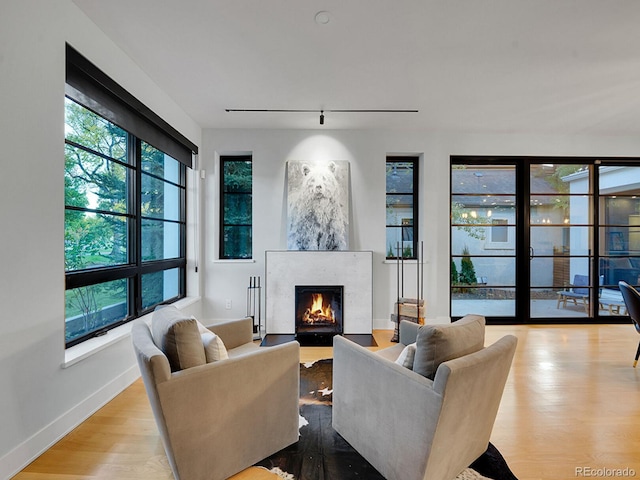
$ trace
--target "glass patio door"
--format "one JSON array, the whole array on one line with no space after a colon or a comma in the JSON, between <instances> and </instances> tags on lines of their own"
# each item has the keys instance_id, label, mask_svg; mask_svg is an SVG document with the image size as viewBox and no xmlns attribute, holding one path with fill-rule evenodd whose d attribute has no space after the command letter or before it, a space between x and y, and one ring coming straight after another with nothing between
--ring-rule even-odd
<instances>
[{"instance_id":1,"label":"glass patio door","mask_svg":"<svg viewBox=\"0 0 640 480\"><path fill-rule=\"evenodd\" d=\"M597 168L598 182L598 208L599 227L597 233L598 250L599 254L598 267L602 285L598 295L599 316L608 316L612 320L627 314L618 286L618 281L624 281L638 288L640 281L640 166L637 161L633 164L629 160L623 163L617 162L605 162Z\"/></svg>"},{"instance_id":2,"label":"glass patio door","mask_svg":"<svg viewBox=\"0 0 640 480\"><path fill-rule=\"evenodd\" d=\"M594 299L594 291L602 282L593 270L593 230L594 197L593 192L593 166L581 163L537 163L529 165L528 198L528 240L530 256L529 285L530 318L546 318L571 317L581 318L593 317L598 303Z\"/></svg>"},{"instance_id":3,"label":"glass patio door","mask_svg":"<svg viewBox=\"0 0 640 480\"><path fill-rule=\"evenodd\" d=\"M492 322L573 322L596 321L615 323L627 321L625 307L617 283L622 280L636 287L640 284L640 159L460 157L451 157L451 316L455 319L470 313L482 313Z\"/></svg>"},{"instance_id":4,"label":"glass patio door","mask_svg":"<svg viewBox=\"0 0 640 480\"><path fill-rule=\"evenodd\" d=\"M516 314L516 292L517 226L518 210L516 172L516 164L481 164L462 163L452 164L451 181L451 318L458 318L469 313L483 313L486 317L514 318Z\"/></svg>"}]
</instances>

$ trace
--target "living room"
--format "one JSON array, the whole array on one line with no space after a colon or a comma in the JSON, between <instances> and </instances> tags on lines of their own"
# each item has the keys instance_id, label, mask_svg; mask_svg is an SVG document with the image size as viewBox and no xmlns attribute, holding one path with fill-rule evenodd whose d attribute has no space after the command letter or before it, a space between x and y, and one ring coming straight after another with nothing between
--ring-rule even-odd
<instances>
[{"instance_id":1,"label":"living room","mask_svg":"<svg viewBox=\"0 0 640 480\"><path fill-rule=\"evenodd\" d=\"M248 278L265 273L265 251L286 250L286 162L297 160L349 161L350 177L350 250L373 251L373 330L388 330L396 295L396 263L386 261L385 222L385 158L391 154L415 155L421 160L419 231L424 244L424 292L429 323L445 323L450 321L450 156L637 157L640 150L636 85L640 72L636 63L638 6L632 2L587 2L567 2L559 11L548 1L533 25L508 2L487 2L492 9L507 9L489 24L496 31L501 24L509 33L502 44L481 43L477 50L463 32L474 31L477 15L458 10L438 14L454 16L456 22L442 44L441 64L432 73L439 85L450 84L453 90L433 92L418 113L325 113L325 125L319 125L319 108L417 108L377 82L371 86L359 76L352 89L372 90L369 104L351 105L349 91L330 100L295 90L295 105L272 105L254 92L240 90L234 93L214 75L202 79L187 70L183 74L203 98L215 94L218 104L210 123L200 119L201 111L161 87L163 79L140 67L135 55L119 46L117 34L108 34L85 13L98 2L3 0L0 18L0 59L2 107L3 173L1 177L3 267L0 366L1 393L0 478L10 477L139 377L126 325L75 347L65 349L64 153L65 43L77 49L199 148L197 167L188 179L187 294L177 305L197 317L219 321L245 315ZM218 173L220 155L248 153L253 156L253 259L244 261L219 260ZM284 82L278 68L269 69L268 58L254 54L254 65L224 65L260 79L271 75ZM535 92L507 86L537 71L534 83L546 92L546 104L524 106L521 101ZM489 70L504 79L487 92L475 91L466 80ZM521 55L505 66L487 63L480 56L496 49L520 49ZM315 113L230 113L225 108L265 108L265 102L272 108L318 108ZM464 50L467 39L466 70L447 68L447 47L458 53ZM566 44L541 46L549 32L533 30L543 26L568 34ZM372 65L378 65L378 52L397 67L417 60L383 50L371 54ZM312 16L322 8L347 16L334 1L325 7L307 6L309 29L321 29ZM419 97L428 76L403 81L400 86ZM380 18L401 24L407 18L377 5ZM327 97L343 71L327 71ZM362 25L364 39L381 30L384 23ZM256 5L246 6L246 26L258 21ZM571 76L556 62L576 59ZM184 56L198 55L209 46L199 44ZM353 69L357 70L359 50L353 50ZM583 35L588 26L599 35ZM454 105L467 104L465 110L453 110ZM428 19L432 28L441 16ZM177 44L187 37L176 35ZM634 352L625 352L623 362Z\"/></svg>"}]
</instances>

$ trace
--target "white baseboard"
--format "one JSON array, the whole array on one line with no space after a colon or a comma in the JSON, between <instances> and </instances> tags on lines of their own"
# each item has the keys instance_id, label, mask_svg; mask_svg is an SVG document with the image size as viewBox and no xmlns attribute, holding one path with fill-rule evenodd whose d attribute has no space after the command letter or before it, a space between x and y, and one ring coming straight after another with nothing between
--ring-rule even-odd
<instances>
[{"instance_id":1,"label":"white baseboard","mask_svg":"<svg viewBox=\"0 0 640 480\"><path fill-rule=\"evenodd\" d=\"M67 434L93 414L140 377L139 367L135 364L112 381L43 428L28 439L0 458L0 479L8 479L15 475Z\"/></svg>"}]
</instances>

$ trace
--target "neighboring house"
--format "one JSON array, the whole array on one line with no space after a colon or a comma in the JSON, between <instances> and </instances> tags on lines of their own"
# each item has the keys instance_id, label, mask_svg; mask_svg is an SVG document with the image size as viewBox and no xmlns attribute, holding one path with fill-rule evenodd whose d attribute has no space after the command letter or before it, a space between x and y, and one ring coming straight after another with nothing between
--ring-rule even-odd
<instances>
[{"instance_id":1,"label":"neighboring house","mask_svg":"<svg viewBox=\"0 0 640 480\"><path fill-rule=\"evenodd\" d=\"M603 277L603 285L616 286L619 280L623 280L636 285L640 276L640 238L640 198L636 198L640 191L640 169L636 167L616 167L599 167L599 193L600 197L599 210L601 228L599 233L600 253L600 273ZM589 193L589 173L585 170L574 173L562 179L569 184L570 193L576 195L571 197L570 224L589 224L589 198L578 195ZM572 231L570 246L572 254L582 253L587 255L589 246L588 232L584 229L576 229ZM571 258L571 276L585 272L586 267L584 259Z\"/></svg>"},{"instance_id":2,"label":"neighboring house","mask_svg":"<svg viewBox=\"0 0 640 480\"><path fill-rule=\"evenodd\" d=\"M462 169L453 169L452 174L453 191L457 194L452 198L452 224L451 247L452 256L462 255L465 249L469 250L479 282L494 286L510 286L515 284L514 266L516 210L514 193L515 189L514 180L512 172L500 169L478 171ZM546 179L533 177L531 181L531 191L541 195L532 198L530 207L532 223L563 224L565 220L564 209L558 207L553 195L559 193ZM554 255L553 245L568 245L568 237L562 229L555 229L550 236L548 231L540 238L532 238L537 256ZM553 258L545 258L543 268L539 268L532 272L532 285L547 286L553 285ZM458 271L461 271L460 258L454 260Z\"/></svg>"},{"instance_id":3,"label":"neighboring house","mask_svg":"<svg viewBox=\"0 0 640 480\"><path fill-rule=\"evenodd\" d=\"M515 254L515 228L514 181L511 172L497 168L493 170L453 169L453 184L451 253L460 272L460 257L467 248L472 259L479 282L494 286L508 286L514 283L513 263L512 259ZM590 190L590 170L581 168L575 172L560 178L567 186L566 190L556 188L543 177L531 176L530 225L550 225L555 227L530 230L532 248L536 258L536 266L531 273L531 287L553 290L571 281L576 274L588 274L593 245L591 238L592 213ZM599 167L599 219L600 273L604 286L616 286L621 279L636 285L640 276L640 169L633 167Z\"/></svg>"}]
</instances>

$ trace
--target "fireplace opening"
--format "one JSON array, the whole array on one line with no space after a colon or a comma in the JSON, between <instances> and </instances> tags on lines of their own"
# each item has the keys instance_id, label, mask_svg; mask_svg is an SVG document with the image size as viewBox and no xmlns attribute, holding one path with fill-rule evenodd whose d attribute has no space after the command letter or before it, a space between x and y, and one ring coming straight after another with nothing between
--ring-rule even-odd
<instances>
[{"instance_id":1,"label":"fireplace opening","mask_svg":"<svg viewBox=\"0 0 640 480\"><path fill-rule=\"evenodd\" d=\"M334 335L343 334L343 286L295 286L295 332L296 338L301 344L330 345Z\"/></svg>"}]
</instances>

